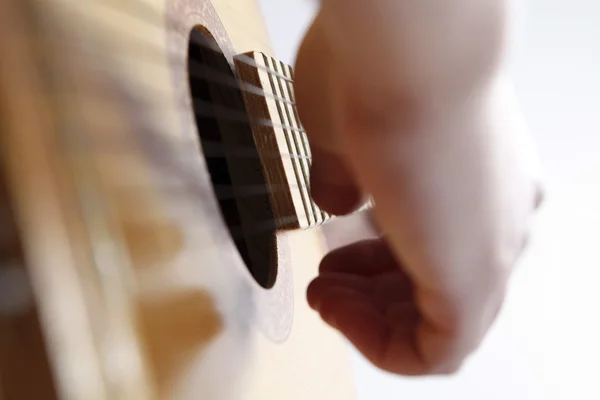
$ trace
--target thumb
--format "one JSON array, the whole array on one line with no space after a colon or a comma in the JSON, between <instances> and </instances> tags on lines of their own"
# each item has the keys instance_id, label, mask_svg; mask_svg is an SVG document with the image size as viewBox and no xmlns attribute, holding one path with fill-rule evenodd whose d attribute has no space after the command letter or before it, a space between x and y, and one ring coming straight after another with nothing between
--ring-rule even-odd
<instances>
[{"instance_id":1,"label":"thumb","mask_svg":"<svg viewBox=\"0 0 600 400\"><path fill-rule=\"evenodd\" d=\"M319 16L307 33L298 53L295 69L295 83L296 102L300 118L308 136L312 155L311 178L311 189L313 198L320 208L332 214L340 215L349 213L359 206L361 202L361 193L340 151L340 146L336 145L336 129L337 129L335 104L334 99L336 95L334 88L335 83L328 44L319 26Z\"/></svg>"}]
</instances>

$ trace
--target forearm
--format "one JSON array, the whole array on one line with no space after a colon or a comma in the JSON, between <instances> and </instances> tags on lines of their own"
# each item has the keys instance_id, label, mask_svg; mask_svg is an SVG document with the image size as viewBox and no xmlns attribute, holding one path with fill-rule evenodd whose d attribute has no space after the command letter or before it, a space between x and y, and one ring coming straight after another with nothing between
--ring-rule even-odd
<instances>
[{"instance_id":1,"label":"forearm","mask_svg":"<svg viewBox=\"0 0 600 400\"><path fill-rule=\"evenodd\" d=\"M402 275L410 278L410 300L418 311L418 319L406 319L404 314L379 314L379 298L371 299L362 292L350 298L326 272L310 293L311 301L326 321L332 321L378 366L392 372L407 374L452 373L479 344L499 311L511 271L529 235L529 221L539 203L541 190L534 166L537 158L528 141L528 133L512 90L502 71L509 24L509 0L322 0L322 7L301 48L296 66L297 106L313 150L312 187L320 205L329 204L332 213L337 212L329 199L339 195L339 188L371 194L376 202L375 218L384 235L381 241L352 246L324 264L334 264L334 270L347 268L339 265L357 263L369 274L393 261ZM389 335L395 327L413 326L411 337ZM370 285L378 283L368 275L363 283ZM406 292L398 280L395 294Z\"/></svg>"},{"instance_id":2,"label":"forearm","mask_svg":"<svg viewBox=\"0 0 600 400\"><path fill-rule=\"evenodd\" d=\"M399 97L410 97L411 101L430 102L455 101L486 85L496 73L502 61L508 30L510 0L323 0L319 18L323 19L322 25L338 57L342 57L336 64L345 66L339 73L345 76L345 80L362 100L383 103L386 96L391 101Z\"/></svg>"}]
</instances>

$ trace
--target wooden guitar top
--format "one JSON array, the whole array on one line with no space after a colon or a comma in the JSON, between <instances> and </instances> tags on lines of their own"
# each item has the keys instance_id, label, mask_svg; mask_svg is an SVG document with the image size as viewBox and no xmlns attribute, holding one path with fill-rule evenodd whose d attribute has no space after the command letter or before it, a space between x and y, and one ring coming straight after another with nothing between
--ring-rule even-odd
<instances>
[{"instance_id":1,"label":"wooden guitar top","mask_svg":"<svg viewBox=\"0 0 600 400\"><path fill-rule=\"evenodd\" d=\"M325 399L353 399L354 389L346 344L309 309L303 295L326 249L319 225L330 217L313 204L306 187L310 154L294 111L291 69L273 59L257 4L252 0L3 0L0 4L0 141L3 175L2 215L5 227L0 279L1 286L22 288L0 298L0 391L2 399L200 399L204 400ZM261 118L271 121L272 140L292 139L295 151L279 158L276 166L265 161L269 150L283 154L283 141L268 149L255 146L260 158L238 161L233 149L261 142ZM192 66L190 54L198 49L208 67L230 66L217 71L222 77L258 88L254 95L235 88L218 88ZM266 65L288 80L271 88L258 81ZM230 191L241 225L233 229L224 213ZM217 186L218 162L228 162L230 187ZM259 181L272 190L262 196L244 196ZM259 105L256 92L285 101ZM259 222L271 222L261 233L253 230ZM226 155L220 158L213 151L220 145ZM279 184L286 186L281 195L273 195ZM264 111L259 115L252 113L252 104ZM243 119L235 118L245 108Z\"/></svg>"}]
</instances>

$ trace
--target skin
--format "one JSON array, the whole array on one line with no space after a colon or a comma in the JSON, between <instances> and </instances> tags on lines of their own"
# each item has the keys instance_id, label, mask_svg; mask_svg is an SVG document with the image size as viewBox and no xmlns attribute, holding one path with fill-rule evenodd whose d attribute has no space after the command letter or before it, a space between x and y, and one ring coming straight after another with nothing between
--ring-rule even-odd
<instances>
[{"instance_id":1,"label":"skin","mask_svg":"<svg viewBox=\"0 0 600 400\"><path fill-rule=\"evenodd\" d=\"M297 104L302 122L307 131L313 153L312 190L316 202L328 212L340 215L354 210L369 193L376 202L373 218L382 236L338 249L323 258L318 276L308 288L308 302L326 322L346 336L362 354L376 366L391 373L414 376L455 373L482 342L501 309L512 272L526 244L531 220L543 199L537 160L511 87L502 74L510 1L370 0L323 0L319 11L300 48L295 68Z\"/></svg>"}]
</instances>

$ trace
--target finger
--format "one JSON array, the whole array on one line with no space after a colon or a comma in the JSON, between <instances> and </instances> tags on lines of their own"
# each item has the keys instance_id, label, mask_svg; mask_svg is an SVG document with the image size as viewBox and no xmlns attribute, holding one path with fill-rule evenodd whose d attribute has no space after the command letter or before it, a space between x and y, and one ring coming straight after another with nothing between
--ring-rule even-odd
<instances>
[{"instance_id":1,"label":"finger","mask_svg":"<svg viewBox=\"0 0 600 400\"><path fill-rule=\"evenodd\" d=\"M319 268L320 274L339 272L369 276L373 276L392 271L400 271L401 267L393 255L386 241L382 238L361 241L335 250L326 255L322 261Z\"/></svg>"},{"instance_id":2,"label":"finger","mask_svg":"<svg viewBox=\"0 0 600 400\"><path fill-rule=\"evenodd\" d=\"M402 271L397 271L399 272L385 274L375 278L373 293L373 299L375 303L389 312L389 308L394 305L414 304L414 300L412 283Z\"/></svg>"},{"instance_id":3,"label":"finger","mask_svg":"<svg viewBox=\"0 0 600 400\"><path fill-rule=\"evenodd\" d=\"M311 179L311 193L317 204L325 211L337 215L347 214L360 206L361 194L347 166L344 162L335 141L336 117L333 98L335 96L327 56L328 52L325 38L319 32L318 18L309 30L299 50L295 68L295 90L298 113L309 140L312 154Z\"/></svg>"},{"instance_id":4,"label":"finger","mask_svg":"<svg viewBox=\"0 0 600 400\"><path fill-rule=\"evenodd\" d=\"M319 312L322 299L327 297L331 291L340 288L350 290L371 298L373 303L383 312L387 311L393 304L400 304L413 303L412 285L405 275L401 271L397 271L370 278L364 277L359 275L338 273L330 273L324 274L315 279L309 286L307 290L307 299L310 306Z\"/></svg>"},{"instance_id":5,"label":"finger","mask_svg":"<svg viewBox=\"0 0 600 400\"><path fill-rule=\"evenodd\" d=\"M337 273L332 273L320 276L310 283L307 290L307 299L310 306L317 311L319 311L322 299L327 297L332 290L342 289L359 293L368 297L372 297L374 292L374 281L357 275Z\"/></svg>"},{"instance_id":6,"label":"finger","mask_svg":"<svg viewBox=\"0 0 600 400\"><path fill-rule=\"evenodd\" d=\"M322 149L315 145L312 151L311 182L311 195L320 208L329 213L336 215L344 215L350 213L360 207L363 202L362 194L345 164L343 160L335 154Z\"/></svg>"},{"instance_id":7,"label":"finger","mask_svg":"<svg viewBox=\"0 0 600 400\"><path fill-rule=\"evenodd\" d=\"M415 302L420 307L421 321L416 334L417 341L416 345L424 362L428 367L427 374L432 375L448 374L455 373L465 361L481 344L487 332L496 319L502 307L505 298L506 284L490 291L485 301L473 301L458 307L454 305L438 293L421 290L415 294Z\"/></svg>"},{"instance_id":8,"label":"finger","mask_svg":"<svg viewBox=\"0 0 600 400\"><path fill-rule=\"evenodd\" d=\"M346 288L331 288L325 296L323 296L319 311L322 319L333 327L339 330L362 352L370 358L381 353L388 336L389 327L384 314L374 305L369 297Z\"/></svg>"},{"instance_id":9,"label":"finger","mask_svg":"<svg viewBox=\"0 0 600 400\"><path fill-rule=\"evenodd\" d=\"M376 366L389 372L405 375L419 375L427 370L415 347L414 330L418 320L418 314L414 307L395 308L392 320L373 303L370 298L359 293L343 288L337 288L332 290L323 298L320 310L321 316L326 323L337 329L371 362Z\"/></svg>"}]
</instances>

